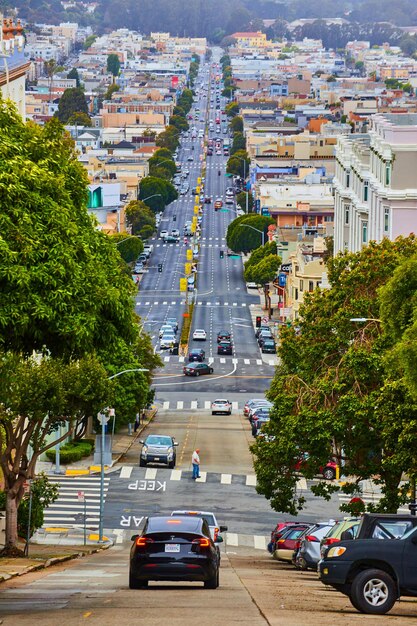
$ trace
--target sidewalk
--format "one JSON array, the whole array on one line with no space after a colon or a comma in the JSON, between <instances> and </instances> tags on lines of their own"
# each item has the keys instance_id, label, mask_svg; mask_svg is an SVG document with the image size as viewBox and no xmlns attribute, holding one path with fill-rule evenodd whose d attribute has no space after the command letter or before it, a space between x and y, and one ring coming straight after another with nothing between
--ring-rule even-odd
<instances>
[{"instance_id":1,"label":"sidewalk","mask_svg":"<svg viewBox=\"0 0 417 626\"><path fill-rule=\"evenodd\" d=\"M123 455L127 453L135 442L140 436L142 432L155 416L157 412L157 407L153 406L150 410L146 411L146 417L136 432L129 434L127 426L123 428L113 436L112 451L112 462L111 466L105 466L105 473L108 474L118 470L115 466ZM74 475L72 476L94 474L100 472L100 465L94 465L94 454L71 464L61 465L61 475ZM36 467L36 474L42 471L51 476L54 474L55 464L48 461L38 461Z\"/></svg>"}]
</instances>

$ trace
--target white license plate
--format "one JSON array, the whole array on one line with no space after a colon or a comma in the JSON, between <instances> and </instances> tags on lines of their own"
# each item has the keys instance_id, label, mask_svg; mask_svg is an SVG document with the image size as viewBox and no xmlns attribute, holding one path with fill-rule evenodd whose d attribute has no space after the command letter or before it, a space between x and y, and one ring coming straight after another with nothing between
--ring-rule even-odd
<instances>
[{"instance_id":1,"label":"white license plate","mask_svg":"<svg viewBox=\"0 0 417 626\"><path fill-rule=\"evenodd\" d=\"M179 553L180 551L180 544L166 544L165 547L165 552L174 553Z\"/></svg>"},{"instance_id":2,"label":"white license plate","mask_svg":"<svg viewBox=\"0 0 417 626\"><path fill-rule=\"evenodd\" d=\"M154 457L154 461L159 461L159 457Z\"/></svg>"}]
</instances>

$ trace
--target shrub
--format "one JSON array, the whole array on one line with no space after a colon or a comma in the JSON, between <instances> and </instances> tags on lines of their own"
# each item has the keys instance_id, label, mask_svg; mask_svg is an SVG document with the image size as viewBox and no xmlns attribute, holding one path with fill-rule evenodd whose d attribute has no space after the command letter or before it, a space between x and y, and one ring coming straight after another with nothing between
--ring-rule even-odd
<instances>
[{"instance_id":1,"label":"shrub","mask_svg":"<svg viewBox=\"0 0 417 626\"><path fill-rule=\"evenodd\" d=\"M94 441L87 439L82 439L84 440L65 443L60 449L60 461L63 465L81 460L81 458L89 456L92 452L94 448ZM53 448L46 451L46 455L49 460L56 463L56 449Z\"/></svg>"}]
</instances>

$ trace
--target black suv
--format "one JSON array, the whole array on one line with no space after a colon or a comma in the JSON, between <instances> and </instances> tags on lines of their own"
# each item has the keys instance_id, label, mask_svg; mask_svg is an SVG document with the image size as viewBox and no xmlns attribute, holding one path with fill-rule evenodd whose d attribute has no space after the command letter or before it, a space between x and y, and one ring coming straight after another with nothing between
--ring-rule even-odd
<instances>
[{"instance_id":1,"label":"black suv","mask_svg":"<svg viewBox=\"0 0 417 626\"><path fill-rule=\"evenodd\" d=\"M202 349L193 349L189 351L188 357L188 361L191 362L196 361L200 362L204 361L205 357L205 351Z\"/></svg>"},{"instance_id":2,"label":"black suv","mask_svg":"<svg viewBox=\"0 0 417 626\"><path fill-rule=\"evenodd\" d=\"M231 342L229 341L221 341L218 343L217 350L217 354L230 355L234 354L233 353L233 346Z\"/></svg>"},{"instance_id":3,"label":"black suv","mask_svg":"<svg viewBox=\"0 0 417 626\"><path fill-rule=\"evenodd\" d=\"M417 560L417 517L409 515L390 515L368 514L363 516L356 539L342 541L329 548L318 566L319 575L322 582L349 596L352 605L360 612L372 614L384 614L389 611L400 596L417 596L416 564Z\"/></svg>"}]
</instances>

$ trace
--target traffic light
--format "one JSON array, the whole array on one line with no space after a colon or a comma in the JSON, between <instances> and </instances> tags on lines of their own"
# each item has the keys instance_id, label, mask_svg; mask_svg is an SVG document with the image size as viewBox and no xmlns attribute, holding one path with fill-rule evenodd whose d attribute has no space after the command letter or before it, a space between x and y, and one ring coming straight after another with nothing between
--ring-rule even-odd
<instances>
[{"instance_id":1,"label":"traffic light","mask_svg":"<svg viewBox=\"0 0 417 626\"><path fill-rule=\"evenodd\" d=\"M224 251L222 250L220 250L220 258L223 259L224 257Z\"/></svg>"},{"instance_id":2,"label":"traffic light","mask_svg":"<svg viewBox=\"0 0 417 626\"><path fill-rule=\"evenodd\" d=\"M162 263L160 264L158 264L158 272L161 273L162 273L163 266Z\"/></svg>"},{"instance_id":3,"label":"traffic light","mask_svg":"<svg viewBox=\"0 0 417 626\"><path fill-rule=\"evenodd\" d=\"M261 327L262 317L260 316L256 316L256 328L260 328Z\"/></svg>"}]
</instances>

